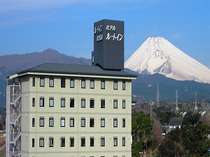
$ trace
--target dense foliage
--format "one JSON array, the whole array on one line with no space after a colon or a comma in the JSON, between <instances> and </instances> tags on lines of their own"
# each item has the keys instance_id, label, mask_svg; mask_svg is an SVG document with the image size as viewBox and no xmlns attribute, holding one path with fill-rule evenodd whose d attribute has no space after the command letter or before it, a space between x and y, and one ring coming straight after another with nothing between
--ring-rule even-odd
<instances>
[{"instance_id":1,"label":"dense foliage","mask_svg":"<svg viewBox=\"0 0 210 157\"><path fill-rule=\"evenodd\" d=\"M189 113L188 113L183 120L183 124L181 129L178 129L174 130L168 134L162 143L159 148L159 152L158 156L161 157L207 157L208 155L208 148L210 148L210 141L207 136L210 132L210 126L206 125L199 121L199 114Z\"/></svg>"},{"instance_id":2,"label":"dense foliage","mask_svg":"<svg viewBox=\"0 0 210 157\"><path fill-rule=\"evenodd\" d=\"M148 115L146 115L142 112L134 112L132 116L132 131L133 139L132 152L132 156L135 157L139 157L139 152L143 152L144 149L146 149L151 146L152 140L152 121Z\"/></svg>"}]
</instances>

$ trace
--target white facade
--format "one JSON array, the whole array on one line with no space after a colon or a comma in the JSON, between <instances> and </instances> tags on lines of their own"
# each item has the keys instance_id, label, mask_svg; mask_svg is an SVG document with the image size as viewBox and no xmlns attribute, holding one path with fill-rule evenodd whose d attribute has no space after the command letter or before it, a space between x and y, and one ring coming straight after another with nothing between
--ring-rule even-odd
<instances>
[{"instance_id":1,"label":"white facade","mask_svg":"<svg viewBox=\"0 0 210 157\"><path fill-rule=\"evenodd\" d=\"M20 152L13 156L30 157L57 157L58 155L61 157L131 157L131 145L132 141L131 132L131 96L132 87L131 80L134 78L128 77L100 76L53 74L33 73L33 75L26 74L22 76L11 76L10 79L13 80L17 77L20 83L21 89L21 105L20 122L21 128L19 141L21 142ZM12 157L12 151L9 145L12 141L11 134L11 106L10 99L7 98L7 157ZM14 84L9 82L7 90L7 97L11 97L11 92L10 87Z\"/></svg>"}]
</instances>

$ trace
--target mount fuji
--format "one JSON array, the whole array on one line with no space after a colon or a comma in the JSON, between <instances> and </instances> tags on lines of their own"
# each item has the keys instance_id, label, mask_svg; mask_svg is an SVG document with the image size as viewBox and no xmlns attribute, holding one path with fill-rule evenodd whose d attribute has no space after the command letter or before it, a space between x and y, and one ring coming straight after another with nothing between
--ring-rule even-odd
<instances>
[{"instance_id":1,"label":"mount fuji","mask_svg":"<svg viewBox=\"0 0 210 157\"><path fill-rule=\"evenodd\" d=\"M125 68L126 68L141 74L158 74L163 75L168 78L180 81L195 81L201 83L205 83L210 84L210 69L185 53L179 49L174 46L174 45L164 38L162 37L149 37L128 59L125 63Z\"/></svg>"}]
</instances>

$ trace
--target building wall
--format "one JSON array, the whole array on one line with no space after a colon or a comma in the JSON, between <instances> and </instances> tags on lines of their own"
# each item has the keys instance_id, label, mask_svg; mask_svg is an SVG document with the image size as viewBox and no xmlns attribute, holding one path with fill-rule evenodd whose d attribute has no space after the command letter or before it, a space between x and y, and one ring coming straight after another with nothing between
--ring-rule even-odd
<instances>
[{"instance_id":1,"label":"building wall","mask_svg":"<svg viewBox=\"0 0 210 157\"><path fill-rule=\"evenodd\" d=\"M75 78L75 88L70 88L70 83L69 78L66 78L66 84L65 88L61 88L61 79L58 77L54 78L54 87L49 87L49 80L47 76L45 79L45 87L40 87L40 81L39 77L35 77L35 87L32 87L32 77L24 78L24 82L22 82L22 117L21 121L22 129L22 153L23 157L53 157L59 155L62 157L102 157L100 156L109 157L115 156L118 157L131 157L131 87L131 81L126 79L126 90L122 90L122 80L118 80L118 90L113 90L113 79L106 79L106 88L101 90L101 80L95 78L95 89L90 89L89 85L91 80L86 78L86 89L81 89L81 78ZM75 127L69 127L69 121L70 117L74 117L75 121ZM86 138L86 146L81 148L80 143L81 136ZM45 138L45 143L44 147L39 147L39 138L41 137ZM80 121L82 116L86 118L86 127L81 127ZM100 147L100 138L104 136L106 142L105 147ZM39 118L44 117L45 124L44 128L39 126ZM39 106L40 97L44 97L45 101L44 108ZM49 107L49 98L54 96L54 107ZM86 98L86 108L81 108L81 98ZM54 127L49 127L49 117L54 117ZM60 127L60 118L65 116L65 127ZM105 117L105 128L100 128L100 119ZM49 147L49 137L54 137L54 147ZM65 147L60 147L60 138L65 136ZM118 118L118 127L113 128L113 118ZM113 137L118 137L118 146L113 147ZM70 108L70 98L74 98L75 104L75 108ZM118 100L118 108L113 110L113 101L114 99ZM75 147L70 147L70 137L74 137L75 143ZM89 100L94 98L95 104L94 108L90 108ZM91 128L89 125L90 118L94 118L95 126ZM65 98L65 107L61 108L60 104L61 98ZM101 99L105 99L106 104L105 108L101 108ZM94 147L90 147L90 137L94 137ZM122 137L126 137L126 145L122 147ZM126 100L126 108L122 109L122 100ZM126 121L126 126L122 128L122 121L123 117ZM32 128L32 118L35 118L35 126ZM35 138L35 146L32 148L32 138ZM32 98L35 98L35 107L32 106Z\"/></svg>"}]
</instances>

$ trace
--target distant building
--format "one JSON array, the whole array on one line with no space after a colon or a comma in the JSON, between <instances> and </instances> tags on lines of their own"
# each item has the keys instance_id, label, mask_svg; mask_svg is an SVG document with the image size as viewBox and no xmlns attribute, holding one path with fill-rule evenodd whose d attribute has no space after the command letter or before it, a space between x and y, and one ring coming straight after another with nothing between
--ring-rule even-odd
<instances>
[{"instance_id":1,"label":"distant building","mask_svg":"<svg viewBox=\"0 0 210 157\"><path fill-rule=\"evenodd\" d=\"M7 94L7 151L6 153L7 157L100 157L131 157L131 142L132 144L131 129L132 80L137 76L125 71L121 62L113 65L112 70L108 58L113 59L109 52L107 56L104 50L102 57L98 54L102 51L99 46L93 54L97 54L97 62L90 65L48 64L43 64L17 73L8 77ZM109 47L108 51L115 47L115 43L121 41L118 35L112 33L120 29L122 22L105 20L104 22L100 23L100 27L95 26L96 32L99 31L99 35L103 32L103 36L95 37L103 46ZM109 38L105 38L106 33L103 30L108 28ZM118 48L114 51L123 50L118 43ZM120 55L124 55L124 52L115 52ZM103 58L107 59L104 63ZM109 39L112 41L104 41ZM105 45L101 43L105 42Z\"/></svg>"},{"instance_id":2,"label":"distant building","mask_svg":"<svg viewBox=\"0 0 210 157\"><path fill-rule=\"evenodd\" d=\"M166 135L167 134L173 130L178 129L176 128L181 129L182 123L182 118L174 117L169 120L169 124L165 125L162 126L163 133L162 134L162 135Z\"/></svg>"}]
</instances>

